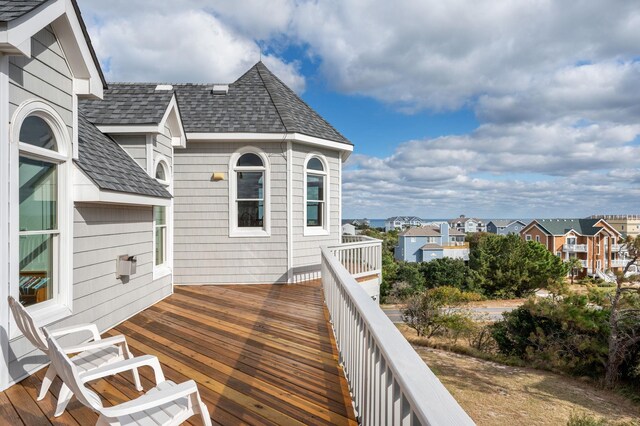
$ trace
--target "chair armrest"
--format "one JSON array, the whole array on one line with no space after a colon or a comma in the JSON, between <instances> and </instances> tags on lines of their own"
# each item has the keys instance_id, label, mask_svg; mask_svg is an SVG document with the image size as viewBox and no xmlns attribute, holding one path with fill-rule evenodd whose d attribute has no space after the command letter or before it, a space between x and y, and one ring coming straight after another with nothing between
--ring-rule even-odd
<instances>
[{"instance_id":1,"label":"chair armrest","mask_svg":"<svg viewBox=\"0 0 640 426\"><path fill-rule=\"evenodd\" d=\"M67 354L79 353L85 351L93 349L98 349L111 346L121 345L126 342L126 337L122 335L118 335L107 338L80 344L63 348L64 352Z\"/></svg>"},{"instance_id":2,"label":"chair armrest","mask_svg":"<svg viewBox=\"0 0 640 426\"><path fill-rule=\"evenodd\" d=\"M106 407L101 410L102 414L107 417L114 418L127 415L131 415L163 405L198 392L197 384L192 380L188 381L163 390L152 391L136 399L111 407Z\"/></svg>"},{"instance_id":3,"label":"chair armrest","mask_svg":"<svg viewBox=\"0 0 640 426\"><path fill-rule=\"evenodd\" d=\"M143 355L145 356L135 357L112 363L110 363L96 369L85 372L80 375L80 379L85 383L94 380L113 375L126 371L132 370L144 366L150 366L154 371L156 385L166 380L165 379L158 358L151 355Z\"/></svg>"},{"instance_id":4,"label":"chair armrest","mask_svg":"<svg viewBox=\"0 0 640 426\"><path fill-rule=\"evenodd\" d=\"M49 332L49 335L57 338L61 336L86 331L90 332L94 341L101 340L100 334L96 325L92 323L87 323L66 327L60 328Z\"/></svg>"}]
</instances>

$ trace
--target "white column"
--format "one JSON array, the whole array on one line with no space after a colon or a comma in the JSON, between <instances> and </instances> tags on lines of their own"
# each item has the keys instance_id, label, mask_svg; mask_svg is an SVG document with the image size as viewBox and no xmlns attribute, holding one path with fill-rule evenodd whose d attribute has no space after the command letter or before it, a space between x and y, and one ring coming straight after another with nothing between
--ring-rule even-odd
<instances>
[{"instance_id":1,"label":"white column","mask_svg":"<svg viewBox=\"0 0 640 426\"><path fill-rule=\"evenodd\" d=\"M9 312L7 301L10 283L10 266L9 245L10 241L9 224L9 194L10 174L9 117L9 98L8 57L0 53L0 303L3 307L0 312L0 391L8 387L8 356Z\"/></svg>"}]
</instances>

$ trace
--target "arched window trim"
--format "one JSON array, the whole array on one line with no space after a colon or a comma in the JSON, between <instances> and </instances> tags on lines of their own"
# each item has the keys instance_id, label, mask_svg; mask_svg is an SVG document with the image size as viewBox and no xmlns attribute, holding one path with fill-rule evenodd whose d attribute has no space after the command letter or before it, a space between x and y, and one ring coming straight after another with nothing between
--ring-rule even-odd
<instances>
[{"instance_id":1,"label":"arched window trim","mask_svg":"<svg viewBox=\"0 0 640 426\"><path fill-rule=\"evenodd\" d=\"M331 210L330 201L330 182L331 184L329 164L325 156L316 152L310 152L306 157L304 162L303 177L303 196L304 200L303 207L303 235L307 236L330 235L330 214ZM311 227L307 226L307 178L308 174L317 175L321 175L325 177L324 190L324 220L321 227ZM324 171L308 170L308 162L314 158L319 159L323 165Z\"/></svg>"},{"instance_id":2,"label":"arched window trim","mask_svg":"<svg viewBox=\"0 0 640 426\"><path fill-rule=\"evenodd\" d=\"M171 187L172 177L171 170L168 159L162 155L157 154L154 162L153 173L153 177L160 183L168 187ZM158 167L162 167L164 170L166 178L165 180L160 179L156 177L157 173Z\"/></svg>"},{"instance_id":3,"label":"arched window trim","mask_svg":"<svg viewBox=\"0 0 640 426\"><path fill-rule=\"evenodd\" d=\"M59 238L55 269L57 284L53 298L44 302L38 303L27 308L37 321L44 325L52 323L72 315L73 306L73 245L73 190L72 181L73 165L72 161L73 149L69 130L63 119L51 105L39 100L28 100L19 106L12 116L10 132L11 148L11 190L10 215L11 223L19 223L19 156L45 161L57 164L57 180L58 184L57 213ZM41 117L49 126L56 140L57 152L19 141L20 130L25 119L30 116ZM19 296L19 229L15 225L10 231L10 246L15 247L10 254L10 294L18 300ZM10 339L21 335L11 318L10 329Z\"/></svg>"},{"instance_id":4,"label":"arched window trim","mask_svg":"<svg viewBox=\"0 0 640 426\"><path fill-rule=\"evenodd\" d=\"M229 193L229 237L270 237L271 233L271 206L270 163L267 155L261 149L251 146L244 146L232 154L230 158L228 171ZM238 226L237 195L237 171L250 171L253 170L264 170L264 215L262 228L243 228ZM241 156L248 153L256 154L262 159L263 167L237 166L237 162Z\"/></svg>"}]
</instances>

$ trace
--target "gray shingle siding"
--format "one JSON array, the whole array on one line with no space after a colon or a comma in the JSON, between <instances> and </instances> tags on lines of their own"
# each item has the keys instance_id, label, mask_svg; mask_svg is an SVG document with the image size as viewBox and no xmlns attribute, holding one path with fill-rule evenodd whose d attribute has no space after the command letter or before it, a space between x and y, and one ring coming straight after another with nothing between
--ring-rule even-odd
<instances>
[{"instance_id":1,"label":"gray shingle siding","mask_svg":"<svg viewBox=\"0 0 640 426\"><path fill-rule=\"evenodd\" d=\"M78 122L79 140L79 159L75 162L85 174L101 189L162 198L171 198L171 194L159 183L148 175L115 141L103 134L80 113Z\"/></svg>"}]
</instances>

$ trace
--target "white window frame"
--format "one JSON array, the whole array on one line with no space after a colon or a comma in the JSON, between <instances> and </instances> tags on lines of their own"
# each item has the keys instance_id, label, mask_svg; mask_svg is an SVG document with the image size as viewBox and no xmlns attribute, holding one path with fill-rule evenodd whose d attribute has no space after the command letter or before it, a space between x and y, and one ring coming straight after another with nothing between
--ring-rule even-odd
<instances>
[{"instance_id":1,"label":"white window frame","mask_svg":"<svg viewBox=\"0 0 640 426\"><path fill-rule=\"evenodd\" d=\"M566 238L566 244L569 245L577 245L577 237L575 236L569 236L567 237ZM572 242L569 241L571 240Z\"/></svg>"},{"instance_id":2,"label":"white window frame","mask_svg":"<svg viewBox=\"0 0 640 426\"><path fill-rule=\"evenodd\" d=\"M532 241L532 236L530 234L526 234L525 237L526 241Z\"/></svg>"},{"instance_id":3,"label":"white window frame","mask_svg":"<svg viewBox=\"0 0 640 426\"><path fill-rule=\"evenodd\" d=\"M535 237L536 242L540 243L541 242L541 238L540 235L536 235L536 239Z\"/></svg>"},{"instance_id":4,"label":"white window frame","mask_svg":"<svg viewBox=\"0 0 640 426\"><path fill-rule=\"evenodd\" d=\"M330 210L331 212L330 203L330 175L329 164L325 156L316 152L312 152L307 155L304 162L303 167L303 236L324 236L330 234ZM307 178L308 174L324 176L324 200L323 223L321 227L311 227L307 226ZM314 158L320 160L323 166L324 170L323 172L317 171L308 172L307 168L309 161Z\"/></svg>"},{"instance_id":5,"label":"white window frame","mask_svg":"<svg viewBox=\"0 0 640 426\"><path fill-rule=\"evenodd\" d=\"M250 237L271 237L271 205L270 200L271 196L270 163L267 156L262 149L252 146L246 146L239 149L231 155L229 163L229 215L228 219L229 227L229 237L235 238ZM238 226L237 209L237 171L262 171L264 174L263 185L264 209L263 226L252 228ZM237 162L241 156L248 153L256 154L262 159L263 167L236 167Z\"/></svg>"},{"instance_id":6,"label":"white window frame","mask_svg":"<svg viewBox=\"0 0 640 426\"><path fill-rule=\"evenodd\" d=\"M33 99L24 102L17 108L12 117L10 134L11 156L10 221L14 224L10 231L10 244L12 248L10 255L10 276L9 293L18 300L19 298L19 230L17 225L19 221L19 155L34 159L57 163L57 173L58 197L57 201L58 241L58 252L54 259L57 285L52 299L26 307L37 323L47 325L73 315L73 196L72 178L73 168L73 149L70 132L65 122L52 106L40 100ZM56 140L57 152L19 142L20 129L25 119L30 116L36 116L43 119L49 126ZM11 317L9 334L11 339L22 335Z\"/></svg>"},{"instance_id":7,"label":"white window frame","mask_svg":"<svg viewBox=\"0 0 640 426\"><path fill-rule=\"evenodd\" d=\"M171 169L169 165L169 161L162 155L157 154L154 162L153 173L153 178L163 185L167 187L171 187L172 178ZM157 171L158 167L162 167L165 173L166 179L164 180L156 178Z\"/></svg>"}]
</instances>

